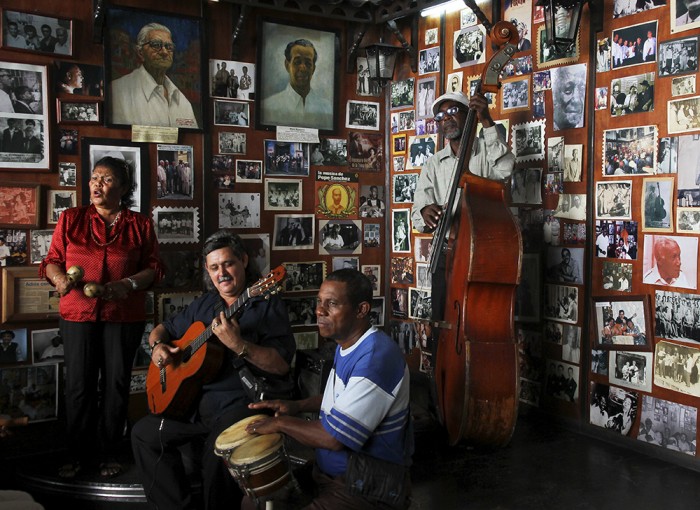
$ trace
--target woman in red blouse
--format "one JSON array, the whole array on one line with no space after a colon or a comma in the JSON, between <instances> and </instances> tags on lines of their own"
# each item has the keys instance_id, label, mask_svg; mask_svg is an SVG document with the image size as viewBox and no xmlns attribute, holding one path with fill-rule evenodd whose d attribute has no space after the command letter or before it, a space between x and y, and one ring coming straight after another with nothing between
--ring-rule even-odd
<instances>
[{"instance_id":1,"label":"woman in red blouse","mask_svg":"<svg viewBox=\"0 0 700 510\"><path fill-rule=\"evenodd\" d=\"M39 269L39 274L53 284L61 295L59 329L64 342L65 360L65 402L68 452L72 459L58 470L61 477L72 478L81 470L81 464L93 460L97 451L100 455L99 473L105 477L117 476L122 469L115 456L121 449L129 396L131 369L145 326L145 290L162 278L164 267L159 257L159 246L151 218L128 209L133 203L134 185L129 165L123 160L105 156L98 161L92 171L89 186L91 205L68 209L62 213L52 237L51 246ZM104 293L99 297L86 297L81 286L86 282L95 282L104 286ZM85 270L82 282L70 281L65 271L76 264Z\"/></svg>"}]
</instances>

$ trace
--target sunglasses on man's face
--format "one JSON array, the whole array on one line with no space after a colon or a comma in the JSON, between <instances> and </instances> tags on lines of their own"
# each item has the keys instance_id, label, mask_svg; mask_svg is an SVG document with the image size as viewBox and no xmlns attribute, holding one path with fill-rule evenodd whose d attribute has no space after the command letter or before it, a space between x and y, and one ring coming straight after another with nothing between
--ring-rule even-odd
<instances>
[{"instance_id":1,"label":"sunglasses on man's face","mask_svg":"<svg viewBox=\"0 0 700 510\"><path fill-rule=\"evenodd\" d=\"M462 108L458 106L454 106L442 111L438 112L434 117L435 122L440 122L444 120L448 115L454 118L461 109Z\"/></svg>"},{"instance_id":2,"label":"sunglasses on man's face","mask_svg":"<svg viewBox=\"0 0 700 510\"><path fill-rule=\"evenodd\" d=\"M156 51L161 51L163 47L169 52L173 52L175 49L175 45L172 43L166 43L162 41L158 40L152 40L143 44L143 47L147 45L151 48Z\"/></svg>"}]
</instances>

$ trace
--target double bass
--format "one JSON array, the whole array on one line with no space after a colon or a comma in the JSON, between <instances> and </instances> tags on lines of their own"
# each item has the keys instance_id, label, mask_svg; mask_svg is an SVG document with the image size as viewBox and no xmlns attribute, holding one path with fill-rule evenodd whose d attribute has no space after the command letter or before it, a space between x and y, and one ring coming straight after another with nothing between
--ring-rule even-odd
<instances>
[{"instance_id":1,"label":"double bass","mask_svg":"<svg viewBox=\"0 0 700 510\"><path fill-rule=\"evenodd\" d=\"M451 445L463 442L485 446L506 446L514 432L518 409L518 347L515 340L513 319L516 286L519 282L522 258L522 241L519 229L508 206L505 183L482 178L469 172L468 163L475 136L477 115L470 109L461 139L457 170L442 217L434 234L433 248L443 246L442 240L447 238L446 259L446 293L444 317L440 324L435 356L435 388L440 418ZM490 60L482 75L481 92L497 92L499 73L517 50L518 32L511 23L500 21L491 27L490 34L492 41L501 48ZM430 270L435 273L439 249L430 252ZM455 200L460 205L454 210Z\"/></svg>"}]
</instances>

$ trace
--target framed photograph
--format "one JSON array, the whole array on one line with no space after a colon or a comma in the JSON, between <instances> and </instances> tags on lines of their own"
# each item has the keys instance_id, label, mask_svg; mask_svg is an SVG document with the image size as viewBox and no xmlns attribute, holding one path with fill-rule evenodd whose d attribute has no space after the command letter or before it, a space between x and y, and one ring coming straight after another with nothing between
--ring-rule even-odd
<instances>
[{"instance_id":1,"label":"framed photograph","mask_svg":"<svg viewBox=\"0 0 700 510\"><path fill-rule=\"evenodd\" d=\"M438 144L437 135L426 135L421 137L415 136L409 136L408 141L408 149L406 165L404 169L421 169L429 157L436 153L436 151Z\"/></svg>"},{"instance_id":2,"label":"framed photograph","mask_svg":"<svg viewBox=\"0 0 700 510\"><path fill-rule=\"evenodd\" d=\"M604 130L603 139L603 156L602 160L604 176L654 174L657 150L658 128L654 125L606 130Z\"/></svg>"},{"instance_id":3,"label":"framed photograph","mask_svg":"<svg viewBox=\"0 0 700 510\"><path fill-rule=\"evenodd\" d=\"M359 257L353 256L334 256L332 258L331 271L335 271L341 269L346 269L344 268L359 270Z\"/></svg>"},{"instance_id":4,"label":"framed photograph","mask_svg":"<svg viewBox=\"0 0 700 510\"><path fill-rule=\"evenodd\" d=\"M392 215L392 251L399 253L410 253L411 249L410 232L411 232L410 209L395 209L391 211Z\"/></svg>"},{"instance_id":5,"label":"framed photograph","mask_svg":"<svg viewBox=\"0 0 700 510\"><path fill-rule=\"evenodd\" d=\"M319 254L324 255L358 255L362 253L362 220L338 219L336 220L319 220Z\"/></svg>"},{"instance_id":6,"label":"framed photograph","mask_svg":"<svg viewBox=\"0 0 700 510\"><path fill-rule=\"evenodd\" d=\"M692 289L697 289L697 272L698 236L674 236L645 234L643 252L643 283L653 285L678 287Z\"/></svg>"},{"instance_id":7,"label":"framed photograph","mask_svg":"<svg viewBox=\"0 0 700 510\"><path fill-rule=\"evenodd\" d=\"M406 154L406 134L396 134L392 136L392 154Z\"/></svg>"},{"instance_id":8,"label":"framed photograph","mask_svg":"<svg viewBox=\"0 0 700 510\"><path fill-rule=\"evenodd\" d=\"M579 284L583 284L583 274L584 248L555 247L551 246L547 248L547 258L546 262L547 266L546 280L552 282L557 282Z\"/></svg>"},{"instance_id":9,"label":"framed photograph","mask_svg":"<svg viewBox=\"0 0 700 510\"><path fill-rule=\"evenodd\" d=\"M265 167L265 176L309 176L310 166L310 149L309 144L296 142L283 142L275 140L264 140Z\"/></svg>"},{"instance_id":10,"label":"framed photograph","mask_svg":"<svg viewBox=\"0 0 700 510\"><path fill-rule=\"evenodd\" d=\"M696 454L695 443L691 443L697 436L697 407L680 404L647 395L642 395L641 413L639 430L637 440L671 450L679 451L694 458ZM673 374L667 374L668 379L673 378ZM655 373L658 368L658 364L655 368Z\"/></svg>"},{"instance_id":11,"label":"framed photograph","mask_svg":"<svg viewBox=\"0 0 700 510\"><path fill-rule=\"evenodd\" d=\"M26 263L28 251L27 242L27 231L18 229L0 229L0 252L3 252L0 256L0 265L7 266L22 266Z\"/></svg>"},{"instance_id":12,"label":"framed photograph","mask_svg":"<svg viewBox=\"0 0 700 510\"><path fill-rule=\"evenodd\" d=\"M314 128L329 134L335 130L337 125L335 115L338 110L340 66L340 39L338 30L321 30L307 26L301 26L260 18L258 24L259 45L257 53L257 66L256 87L260 100L255 109L257 129L270 129L275 126L285 126Z\"/></svg>"},{"instance_id":13,"label":"framed photograph","mask_svg":"<svg viewBox=\"0 0 700 510\"><path fill-rule=\"evenodd\" d=\"M530 109L530 81L528 77L523 78L519 78L503 82L502 86L501 101L501 112L506 113L513 111L526 110Z\"/></svg>"},{"instance_id":14,"label":"framed photograph","mask_svg":"<svg viewBox=\"0 0 700 510\"><path fill-rule=\"evenodd\" d=\"M413 257L408 256L406 257L391 257L390 274L390 281L392 284L396 283L404 285L413 285L415 282L414 270L413 269L414 261Z\"/></svg>"},{"instance_id":15,"label":"framed photograph","mask_svg":"<svg viewBox=\"0 0 700 510\"><path fill-rule=\"evenodd\" d=\"M432 313L431 294L430 290L414 288L415 287L409 287L409 318L417 320L430 320Z\"/></svg>"},{"instance_id":16,"label":"framed photograph","mask_svg":"<svg viewBox=\"0 0 700 510\"><path fill-rule=\"evenodd\" d=\"M65 129L59 128L57 133L58 149L58 154L63 155L78 155L78 129Z\"/></svg>"},{"instance_id":17,"label":"framed photograph","mask_svg":"<svg viewBox=\"0 0 700 510\"><path fill-rule=\"evenodd\" d=\"M700 27L700 20L697 16L697 12L689 13L689 3L685 0L669 0L671 8L670 16L671 28L671 33L675 33L693 29Z\"/></svg>"},{"instance_id":18,"label":"framed photograph","mask_svg":"<svg viewBox=\"0 0 700 510\"><path fill-rule=\"evenodd\" d=\"M390 83L391 91L391 109L397 109L409 107L413 107L414 103L415 85L415 78L406 78L408 79L397 81L393 81ZM413 129L413 127L409 127L406 122L403 123L399 122L399 131Z\"/></svg>"},{"instance_id":19,"label":"framed photograph","mask_svg":"<svg viewBox=\"0 0 700 510\"><path fill-rule=\"evenodd\" d=\"M512 126L512 132L511 145L517 162L544 160L545 156L545 120L533 121L520 124L516 124Z\"/></svg>"},{"instance_id":20,"label":"framed photograph","mask_svg":"<svg viewBox=\"0 0 700 510\"><path fill-rule=\"evenodd\" d=\"M35 330L31 333L32 364L63 361L64 356L63 339L60 334L58 328L53 328L49 329Z\"/></svg>"},{"instance_id":21,"label":"framed photograph","mask_svg":"<svg viewBox=\"0 0 700 510\"><path fill-rule=\"evenodd\" d=\"M285 292L301 292L306 291L310 292L319 290L322 283L326 276L326 261L300 262L282 262L287 272L287 277L285 280Z\"/></svg>"},{"instance_id":22,"label":"framed photograph","mask_svg":"<svg viewBox=\"0 0 700 510\"><path fill-rule=\"evenodd\" d=\"M59 187L76 187L77 169L76 163L68 162L59 162L58 165Z\"/></svg>"},{"instance_id":23,"label":"framed photograph","mask_svg":"<svg viewBox=\"0 0 700 510\"><path fill-rule=\"evenodd\" d=\"M214 125L223 126L248 127L250 126L249 118L250 120L249 107L250 103L242 101L227 101L218 99L214 99L213 103L214 109Z\"/></svg>"},{"instance_id":24,"label":"framed photograph","mask_svg":"<svg viewBox=\"0 0 700 510\"><path fill-rule=\"evenodd\" d=\"M384 186L370 185L361 185L360 190L359 203L361 204L359 208L360 218L379 218L384 217L385 209L385 193Z\"/></svg>"},{"instance_id":25,"label":"framed photograph","mask_svg":"<svg viewBox=\"0 0 700 510\"><path fill-rule=\"evenodd\" d=\"M225 131L227 132L218 132L218 138L219 143L218 145L220 154L246 154L247 150L246 142L248 141L245 133L231 132Z\"/></svg>"},{"instance_id":26,"label":"framed photograph","mask_svg":"<svg viewBox=\"0 0 700 510\"><path fill-rule=\"evenodd\" d=\"M600 219L615 220L631 220L631 207L632 181L617 181L613 182L596 182L596 218Z\"/></svg>"},{"instance_id":27,"label":"framed photograph","mask_svg":"<svg viewBox=\"0 0 700 510\"><path fill-rule=\"evenodd\" d=\"M417 186L418 179L420 174L416 173L401 173L403 174L394 175L392 189L393 187L392 203L413 203L415 190Z\"/></svg>"},{"instance_id":28,"label":"framed photograph","mask_svg":"<svg viewBox=\"0 0 700 510\"><path fill-rule=\"evenodd\" d=\"M418 74L422 76L426 74L440 72L440 46L434 46L432 47L423 49L419 51Z\"/></svg>"},{"instance_id":29,"label":"framed photograph","mask_svg":"<svg viewBox=\"0 0 700 510\"><path fill-rule=\"evenodd\" d=\"M313 249L315 240L315 214L295 215L275 215L275 223L272 250L290 250Z\"/></svg>"},{"instance_id":30,"label":"framed photograph","mask_svg":"<svg viewBox=\"0 0 700 510\"><path fill-rule=\"evenodd\" d=\"M57 99L57 122L64 124L100 124L101 102L89 100L79 100Z\"/></svg>"},{"instance_id":31,"label":"framed photograph","mask_svg":"<svg viewBox=\"0 0 700 510\"><path fill-rule=\"evenodd\" d=\"M657 61L657 30L658 20L647 22L612 30L613 50L612 68L615 69L653 62ZM620 48L617 52L615 46L623 45L628 42L626 51Z\"/></svg>"},{"instance_id":32,"label":"framed photograph","mask_svg":"<svg viewBox=\"0 0 700 510\"><path fill-rule=\"evenodd\" d=\"M31 230L31 243L30 248L31 258L30 262L33 264L39 264L46 255L50 246L54 229L48 229L44 230Z\"/></svg>"},{"instance_id":33,"label":"framed photograph","mask_svg":"<svg viewBox=\"0 0 700 510\"><path fill-rule=\"evenodd\" d=\"M364 247L371 248L378 248L380 244L381 238L381 228L379 224L375 223L366 223L366 221L363 225L363 243Z\"/></svg>"},{"instance_id":34,"label":"framed photograph","mask_svg":"<svg viewBox=\"0 0 700 510\"><path fill-rule=\"evenodd\" d=\"M369 279L372 284L373 292L373 296L379 296L381 292L382 287L381 278L381 265L362 265L361 268L362 273Z\"/></svg>"},{"instance_id":35,"label":"framed photograph","mask_svg":"<svg viewBox=\"0 0 700 510\"><path fill-rule=\"evenodd\" d=\"M693 73L693 75L673 77L671 81L672 83L671 85L672 97L694 94L696 93L696 77Z\"/></svg>"},{"instance_id":36,"label":"framed photograph","mask_svg":"<svg viewBox=\"0 0 700 510\"><path fill-rule=\"evenodd\" d=\"M663 41L659 43L658 54L658 77L679 75L693 73L697 72L698 40L697 36L681 38ZM676 0L671 0L674 4Z\"/></svg>"},{"instance_id":37,"label":"framed photograph","mask_svg":"<svg viewBox=\"0 0 700 510\"><path fill-rule=\"evenodd\" d=\"M37 184L7 183L0 185L0 228L38 228L40 223L41 197L41 186Z\"/></svg>"},{"instance_id":38,"label":"framed photograph","mask_svg":"<svg viewBox=\"0 0 700 510\"><path fill-rule=\"evenodd\" d=\"M654 178L644 178L643 183L642 222L642 230L650 232L672 232L674 227L673 216L674 189L675 177L656 177Z\"/></svg>"},{"instance_id":39,"label":"framed photograph","mask_svg":"<svg viewBox=\"0 0 700 510\"><path fill-rule=\"evenodd\" d=\"M676 211L676 231L679 233L686 233L695 234L700 233L700 209L694 208L678 207Z\"/></svg>"},{"instance_id":40,"label":"framed photograph","mask_svg":"<svg viewBox=\"0 0 700 510\"><path fill-rule=\"evenodd\" d=\"M348 100L346 110L346 123L345 127L350 128L357 129L378 130L380 118L379 103L375 102Z\"/></svg>"},{"instance_id":41,"label":"framed photograph","mask_svg":"<svg viewBox=\"0 0 700 510\"><path fill-rule=\"evenodd\" d=\"M625 436L629 435L636 421L638 411L639 399L639 393L629 391L599 383L591 383L589 421L592 425L611 430Z\"/></svg>"},{"instance_id":42,"label":"framed photograph","mask_svg":"<svg viewBox=\"0 0 700 510\"><path fill-rule=\"evenodd\" d=\"M115 140L103 138L82 138L82 195L84 205L88 205L90 196L89 183L91 172L96 162L103 157L109 156L124 160L128 163L132 171L135 184L134 203L131 209L135 211L145 213L149 210L150 182L148 145L143 143L137 143L124 140Z\"/></svg>"},{"instance_id":43,"label":"framed photograph","mask_svg":"<svg viewBox=\"0 0 700 510\"><path fill-rule=\"evenodd\" d=\"M543 25L538 27L537 32L537 67L540 69L566 63L572 63L578 61L580 53L580 33L573 48L561 55L557 53L547 39L545 28Z\"/></svg>"},{"instance_id":44,"label":"framed photograph","mask_svg":"<svg viewBox=\"0 0 700 510\"><path fill-rule=\"evenodd\" d=\"M55 290L44 278L38 278L36 267L6 267L2 269L3 278L2 297L2 322L17 322L55 319L58 315L58 311L51 299Z\"/></svg>"},{"instance_id":45,"label":"framed photograph","mask_svg":"<svg viewBox=\"0 0 700 510\"><path fill-rule=\"evenodd\" d=\"M15 417L28 417L30 423L35 423L57 419L58 413L58 397L59 363L51 363L51 364L5 368L0 369L0 380L5 381L18 395L22 395L23 399L3 399L0 405L0 414Z\"/></svg>"},{"instance_id":46,"label":"framed photograph","mask_svg":"<svg viewBox=\"0 0 700 510\"><path fill-rule=\"evenodd\" d=\"M149 11L109 6L106 13L105 34L105 67L107 124L111 126L137 125L189 129L202 129L204 125L203 101L204 91L204 42L203 19ZM167 58L158 64L159 69L166 68L164 82L169 98L177 98L177 102L168 100L162 96L146 101L145 95L135 93L145 83L154 79L147 70L151 64L161 58L164 47ZM160 24L159 28L145 28L152 23Z\"/></svg>"},{"instance_id":47,"label":"framed photograph","mask_svg":"<svg viewBox=\"0 0 700 510\"><path fill-rule=\"evenodd\" d=\"M419 79L417 83L418 93L418 97L416 103L416 118L419 119L433 118L432 105L436 97L436 78L435 76Z\"/></svg>"},{"instance_id":48,"label":"framed photograph","mask_svg":"<svg viewBox=\"0 0 700 510\"><path fill-rule=\"evenodd\" d=\"M511 178L511 199L512 203L534 204L542 204L542 199L541 191L542 185L542 168L517 168L514 172Z\"/></svg>"},{"instance_id":49,"label":"framed photograph","mask_svg":"<svg viewBox=\"0 0 700 510\"><path fill-rule=\"evenodd\" d=\"M682 292L655 290L655 333L656 337L696 343L700 343L700 329L689 316L697 309L700 299L700 295Z\"/></svg>"},{"instance_id":50,"label":"framed photograph","mask_svg":"<svg viewBox=\"0 0 700 510\"><path fill-rule=\"evenodd\" d=\"M669 134L682 133L693 131L700 130L700 113L698 109L700 106L700 96L693 97L668 101L667 114L667 126Z\"/></svg>"},{"instance_id":51,"label":"framed photograph","mask_svg":"<svg viewBox=\"0 0 700 510\"><path fill-rule=\"evenodd\" d=\"M270 271L270 235L267 233L261 233L259 234L239 234L248 253L249 257L249 263L253 262L262 275L267 275Z\"/></svg>"},{"instance_id":52,"label":"framed photograph","mask_svg":"<svg viewBox=\"0 0 700 510\"><path fill-rule=\"evenodd\" d=\"M252 160L236 159L236 181L243 182L262 183L262 173L263 165L262 160Z\"/></svg>"},{"instance_id":53,"label":"framed photograph","mask_svg":"<svg viewBox=\"0 0 700 510\"><path fill-rule=\"evenodd\" d=\"M12 101L8 96L0 105L0 132L2 132L2 146L0 150L0 169L27 170L44 170L50 168L50 150L48 96L50 92L47 85L47 66L22 64L10 62L0 62L0 79L3 83L3 88L11 89L15 97Z\"/></svg>"},{"instance_id":54,"label":"framed photograph","mask_svg":"<svg viewBox=\"0 0 700 510\"><path fill-rule=\"evenodd\" d=\"M456 69L485 62L485 45L486 31L482 24L465 28L454 32L453 39L453 69Z\"/></svg>"},{"instance_id":55,"label":"framed photograph","mask_svg":"<svg viewBox=\"0 0 700 510\"><path fill-rule=\"evenodd\" d=\"M573 403L577 401L579 397L579 374L580 368L579 366L551 359L546 359L545 362L549 369L546 379L545 395L559 399L569 403Z\"/></svg>"},{"instance_id":56,"label":"framed photograph","mask_svg":"<svg viewBox=\"0 0 700 510\"><path fill-rule=\"evenodd\" d=\"M297 211L302 210L303 196L303 188L301 179L280 179L270 178L265 180L265 195L264 210L293 210Z\"/></svg>"},{"instance_id":57,"label":"framed photograph","mask_svg":"<svg viewBox=\"0 0 700 510\"><path fill-rule=\"evenodd\" d=\"M360 96L372 96L379 97L381 88L377 80L370 80L370 76L368 62L366 56L358 56L356 64L357 68L357 74L356 93Z\"/></svg>"},{"instance_id":58,"label":"framed photograph","mask_svg":"<svg viewBox=\"0 0 700 510\"><path fill-rule=\"evenodd\" d=\"M47 224L57 224L60 214L69 208L75 207L77 204L77 191L73 190L49 190L47 200Z\"/></svg>"},{"instance_id":59,"label":"framed photograph","mask_svg":"<svg viewBox=\"0 0 700 510\"><path fill-rule=\"evenodd\" d=\"M374 297L372 301L369 315L370 323L373 326L380 328L384 326L385 320L385 301L384 297Z\"/></svg>"},{"instance_id":60,"label":"framed photograph","mask_svg":"<svg viewBox=\"0 0 700 510\"><path fill-rule=\"evenodd\" d=\"M7 9L2 10L2 47L7 49L49 54L59 56L73 56L73 24L71 19L45 16L31 12L24 12Z\"/></svg>"},{"instance_id":61,"label":"framed photograph","mask_svg":"<svg viewBox=\"0 0 700 510\"><path fill-rule=\"evenodd\" d=\"M609 380L611 384L646 392L651 392L652 388L653 370L652 353L648 352L613 350L609 350Z\"/></svg>"},{"instance_id":62,"label":"framed photograph","mask_svg":"<svg viewBox=\"0 0 700 510\"><path fill-rule=\"evenodd\" d=\"M595 347L599 349L614 349L618 348L631 349L650 350L652 342L647 338L651 323L649 304L649 297L645 295L630 295L628 296L609 296L593 298L596 333L595 337Z\"/></svg>"},{"instance_id":63,"label":"framed photograph","mask_svg":"<svg viewBox=\"0 0 700 510\"><path fill-rule=\"evenodd\" d=\"M4 329L0 330L0 361L0 366L5 365L16 365L23 364L28 360L32 360L29 353L31 349L28 345L27 328L20 328L18 329Z\"/></svg>"},{"instance_id":64,"label":"framed photograph","mask_svg":"<svg viewBox=\"0 0 700 510\"><path fill-rule=\"evenodd\" d=\"M184 145L157 144L157 184L158 188L157 195L158 199L192 200L194 196L194 167L193 146Z\"/></svg>"},{"instance_id":65,"label":"framed photograph","mask_svg":"<svg viewBox=\"0 0 700 510\"><path fill-rule=\"evenodd\" d=\"M255 72L255 65L251 63L213 59L209 59L209 88L211 97L229 98L247 100L255 100L255 84L254 80Z\"/></svg>"},{"instance_id":66,"label":"framed photograph","mask_svg":"<svg viewBox=\"0 0 700 510\"><path fill-rule=\"evenodd\" d=\"M192 292L170 293L158 294L158 322L160 323L167 319L172 317L183 311L188 306L198 297L201 295L201 291L190 291Z\"/></svg>"},{"instance_id":67,"label":"framed photograph","mask_svg":"<svg viewBox=\"0 0 700 510\"><path fill-rule=\"evenodd\" d=\"M612 81L611 85L613 92L611 99L610 111L612 116L621 116L633 113L640 113L654 111L654 96L655 74L652 72L638 75L624 77Z\"/></svg>"},{"instance_id":68,"label":"framed photograph","mask_svg":"<svg viewBox=\"0 0 700 510\"><path fill-rule=\"evenodd\" d=\"M579 290L578 287L559 285L545 284L544 301L544 318L570 323L578 323Z\"/></svg>"},{"instance_id":69,"label":"framed photograph","mask_svg":"<svg viewBox=\"0 0 700 510\"><path fill-rule=\"evenodd\" d=\"M219 228L260 228L260 193L220 193L218 196L218 203L219 217L218 222Z\"/></svg>"},{"instance_id":70,"label":"framed photograph","mask_svg":"<svg viewBox=\"0 0 700 510\"><path fill-rule=\"evenodd\" d=\"M155 207L153 210L153 220L159 242L163 244L186 243L195 243L199 242L199 211L197 207Z\"/></svg>"},{"instance_id":71,"label":"framed photograph","mask_svg":"<svg viewBox=\"0 0 700 510\"><path fill-rule=\"evenodd\" d=\"M101 66L65 61L56 62L54 77L54 89L57 95L61 96L70 95L98 97L104 97L104 70Z\"/></svg>"},{"instance_id":72,"label":"framed photograph","mask_svg":"<svg viewBox=\"0 0 700 510\"><path fill-rule=\"evenodd\" d=\"M316 296L308 296L306 297L284 297L282 298L287 307L290 326L294 327L305 326L315 326L317 323L315 311L316 307Z\"/></svg>"}]
</instances>

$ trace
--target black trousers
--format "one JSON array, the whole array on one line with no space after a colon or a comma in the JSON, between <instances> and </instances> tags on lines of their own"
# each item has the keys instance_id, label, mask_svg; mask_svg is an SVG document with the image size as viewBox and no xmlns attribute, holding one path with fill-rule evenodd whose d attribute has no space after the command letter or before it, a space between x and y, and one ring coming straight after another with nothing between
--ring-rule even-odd
<instances>
[{"instance_id":1,"label":"black trousers","mask_svg":"<svg viewBox=\"0 0 700 510\"><path fill-rule=\"evenodd\" d=\"M139 347L145 326L144 322L125 323L107 322L73 322L61 319L59 327L64 343L65 377L65 413L68 451L76 460L89 461L94 459L96 453L109 456L116 454L120 449L126 422L132 367L136 351Z\"/></svg>"},{"instance_id":2,"label":"black trousers","mask_svg":"<svg viewBox=\"0 0 700 510\"><path fill-rule=\"evenodd\" d=\"M201 422L184 422L148 414L134 425L131 436L135 461L140 470L146 497L153 507L160 510L190 510L202 508L197 501L193 500L191 489L191 479L186 471L181 447L194 444L194 467L202 481L203 507L208 510L238 510L243 494L227 467L223 458L215 454L216 439L226 429L244 418L260 412L241 406L224 413L211 423L206 425Z\"/></svg>"}]
</instances>

